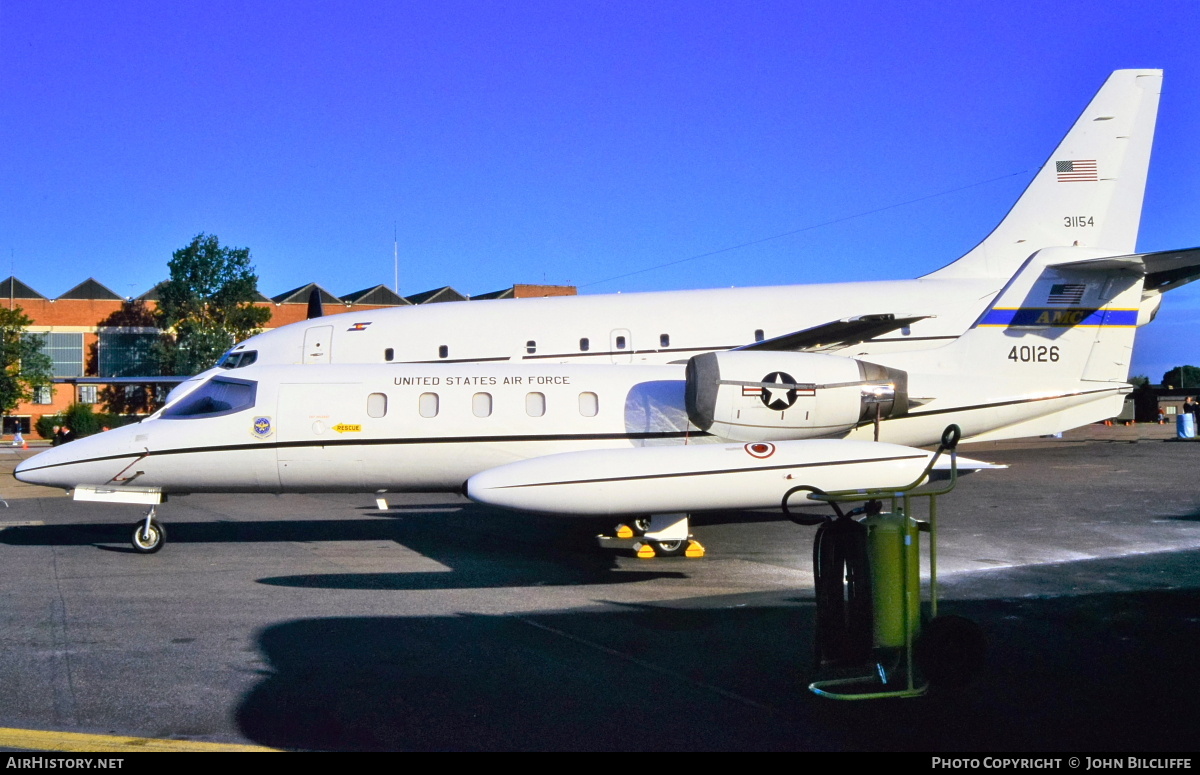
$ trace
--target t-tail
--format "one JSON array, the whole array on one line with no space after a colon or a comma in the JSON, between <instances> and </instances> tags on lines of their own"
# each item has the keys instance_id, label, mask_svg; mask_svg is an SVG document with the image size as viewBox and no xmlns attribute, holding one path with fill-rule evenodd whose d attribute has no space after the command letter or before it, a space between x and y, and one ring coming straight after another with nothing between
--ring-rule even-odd
<instances>
[{"instance_id":1,"label":"t-tail","mask_svg":"<svg viewBox=\"0 0 1200 775\"><path fill-rule=\"evenodd\" d=\"M1078 246L1098 249L1108 255L1132 254L1135 250L1162 80L1162 70L1121 70L1113 72L1004 219L980 244L958 260L927 276L941 279L971 277L1011 277L1034 252L1047 247Z\"/></svg>"}]
</instances>

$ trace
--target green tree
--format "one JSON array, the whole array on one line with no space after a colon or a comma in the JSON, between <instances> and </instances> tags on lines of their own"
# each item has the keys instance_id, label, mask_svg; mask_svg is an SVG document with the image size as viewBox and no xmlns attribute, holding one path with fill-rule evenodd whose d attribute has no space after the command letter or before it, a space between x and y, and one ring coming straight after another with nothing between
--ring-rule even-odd
<instances>
[{"instance_id":1,"label":"green tree","mask_svg":"<svg viewBox=\"0 0 1200 775\"><path fill-rule=\"evenodd\" d=\"M223 352L235 343L259 332L271 315L269 308L255 306L258 279L250 262L250 249L222 247L216 236L201 233L187 246L174 252L169 265L169 279L160 286L160 296L157 316L159 327L171 334L160 341L158 352L164 374L191 375L212 367Z\"/></svg>"},{"instance_id":2,"label":"green tree","mask_svg":"<svg viewBox=\"0 0 1200 775\"><path fill-rule=\"evenodd\" d=\"M1200 367L1186 365L1184 366L1178 366L1165 373L1161 384L1165 386L1169 385L1176 388L1200 388Z\"/></svg>"},{"instance_id":3,"label":"green tree","mask_svg":"<svg viewBox=\"0 0 1200 775\"><path fill-rule=\"evenodd\" d=\"M0 308L0 414L7 415L21 402L31 400L36 389L50 385L52 376L52 362L49 356L42 352L43 337L26 335L23 330L33 322L19 306L12 309Z\"/></svg>"}]
</instances>

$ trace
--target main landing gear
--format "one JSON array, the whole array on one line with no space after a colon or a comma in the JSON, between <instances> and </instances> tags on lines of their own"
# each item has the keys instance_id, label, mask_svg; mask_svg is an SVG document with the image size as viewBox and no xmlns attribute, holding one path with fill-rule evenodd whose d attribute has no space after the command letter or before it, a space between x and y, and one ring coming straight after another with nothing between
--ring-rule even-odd
<instances>
[{"instance_id":1,"label":"main landing gear","mask_svg":"<svg viewBox=\"0 0 1200 775\"><path fill-rule=\"evenodd\" d=\"M144 518L133 524L132 545L138 553L149 554L158 552L166 542L166 530L156 519L156 507L152 505Z\"/></svg>"},{"instance_id":2,"label":"main landing gear","mask_svg":"<svg viewBox=\"0 0 1200 775\"><path fill-rule=\"evenodd\" d=\"M617 526L615 536L600 535L596 538L601 547L615 549L633 549L639 558L670 557L681 556L691 558L704 557L704 547L693 539L689 531L689 519L687 514L665 514L638 518Z\"/></svg>"}]
</instances>

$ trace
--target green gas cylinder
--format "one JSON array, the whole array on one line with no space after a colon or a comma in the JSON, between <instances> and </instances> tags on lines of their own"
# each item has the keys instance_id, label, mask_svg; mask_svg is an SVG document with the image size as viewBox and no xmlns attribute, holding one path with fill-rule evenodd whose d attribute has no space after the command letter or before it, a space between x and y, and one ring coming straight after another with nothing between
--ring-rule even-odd
<instances>
[{"instance_id":1,"label":"green gas cylinder","mask_svg":"<svg viewBox=\"0 0 1200 775\"><path fill-rule=\"evenodd\" d=\"M867 528L867 552L870 570L874 620L873 635L875 647L902 648L907 646L905 614L907 604L908 621L913 639L918 634L920 623L920 589L918 536L919 530L917 522L902 513L878 513L863 520Z\"/></svg>"}]
</instances>

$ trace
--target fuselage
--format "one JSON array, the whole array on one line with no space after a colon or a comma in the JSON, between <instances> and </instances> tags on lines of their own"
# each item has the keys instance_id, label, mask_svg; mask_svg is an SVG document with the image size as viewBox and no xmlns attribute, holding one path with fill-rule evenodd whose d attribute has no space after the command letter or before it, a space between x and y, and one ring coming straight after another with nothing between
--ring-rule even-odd
<instances>
[{"instance_id":1,"label":"fuselage","mask_svg":"<svg viewBox=\"0 0 1200 775\"><path fill-rule=\"evenodd\" d=\"M217 374L146 420L57 447L23 462L15 473L21 481L65 488L85 486L166 492L459 491L468 477L509 463L566 452L741 442L749 437L730 438L701 429L690 419L684 366L605 366L503 363L288 366L254 365ZM957 423L969 436L996 432L1079 406L1095 413L1097 402L1119 402L1123 386L1109 385L1080 390L1076 381L1034 384L1020 378L981 382L970 375L940 374L909 374L910 388L932 399L878 425L855 420L836 426L815 422L773 439L845 438L916 446L936 444L947 425ZM732 411L805 418L824 390L860 391L858 386L828 386L781 412L768 410L760 395L740 391ZM778 353L780 358L836 357ZM897 364L920 354L892 356Z\"/></svg>"},{"instance_id":2,"label":"fuselage","mask_svg":"<svg viewBox=\"0 0 1200 775\"><path fill-rule=\"evenodd\" d=\"M698 290L434 304L331 315L285 326L251 337L228 353L226 365L272 364L429 363L476 362L638 364L681 362L698 353L730 349L859 315L886 314L928 316L903 329L853 347L853 353L874 354L930 347L952 340L969 327L1008 278L928 279Z\"/></svg>"}]
</instances>

